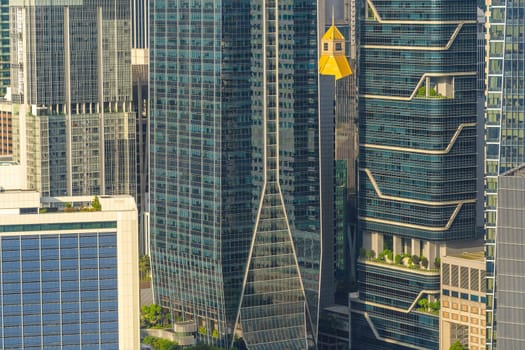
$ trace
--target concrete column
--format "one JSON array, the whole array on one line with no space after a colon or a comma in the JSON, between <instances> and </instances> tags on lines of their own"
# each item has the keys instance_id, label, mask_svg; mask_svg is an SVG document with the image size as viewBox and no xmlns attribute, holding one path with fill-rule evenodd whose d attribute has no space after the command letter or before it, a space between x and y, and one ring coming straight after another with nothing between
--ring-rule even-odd
<instances>
[{"instance_id":1,"label":"concrete column","mask_svg":"<svg viewBox=\"0 0 525 350\"><path fill-rule=\"evenodd\" d=\"M411 254L414 255L420 256L421 255L420 246L420 240L416 239L412 239L411 242Z\"/></svg>"},{"instance_id":2,"label":"concrete column","mask_svg":"<svg viewBox=\"0 0 525 350\"><path fill-rule=\"evenodd\" d=\"M428 255L426 255L429 261L429 268L435 268L434 264L436 257L441 256L440 253L439 245L435 243L431 242L427 242L429 246L428 253Z\"/></svg>"},{"instance_id":3,"label":"concrete column","mask_svg":"<svg viewBox=\"0 0 525 350\"><path fill-rule=\"evenodd\" d=\"M394 257L398 254L403 254L402 242L401 238L397 236L393 236L393 253Z\"/></svg>"},{"instance_id":4,"label":"concrete column","mask_svg":"<svg viewBox=\"0 0 525 350\"><path fill-rule=\"evenodd\" d=\"M372 250L374 250L376 254L376 258L383 250L383 236L380 234L375 232L373 233L372 234Z\"/></svg>"},{"instance_id":5,"label":"concrete column","mask_svg":"<svg viewBox=\"0 0 525 350\"><path fill-rule=\"evenodd\" d=\"M423 248L422 255L428 259L429 263L429 268L432 267L433 261L431 261L430 256L430 245L431 243L427 241L424 244Z\"/></svg>"}]
</instances>

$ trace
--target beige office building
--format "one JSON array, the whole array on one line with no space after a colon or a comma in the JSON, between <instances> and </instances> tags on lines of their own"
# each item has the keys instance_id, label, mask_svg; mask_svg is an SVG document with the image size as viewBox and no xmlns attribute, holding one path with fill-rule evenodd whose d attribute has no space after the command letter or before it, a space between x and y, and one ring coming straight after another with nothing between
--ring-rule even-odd
<instances>
[{"instance_id":1,"label":"beige office building","mask_svg":"<svg viewBox=\"0 0 525 350\"><path fill-rule=\"evenodd\" d=\"M486 335L486 323L485 319L486 297L485 275L486 273L484 253L480 251L475 253L466 253L442 257L441 284L440 336L440 350L448 350L455 341L459 341L470 350L478 350L485 349Z\"/></svg>"},{"instance_id":2,"label":"beige office building","mask_svg":"<svg viewBox=\"0 0 525 350\"><path fill-rule=\"evenodd\" d=\"M99 198L100 207L93 201L94 197L54 197L40 198L40 193L32 191L8 190L0 193L0 275L2 282L0 289L0 349L29 348L57 349L62 348L96 348L134 350L140 348L137 212L134 200L129 196L103 196Z\"/></svg>"}]
</instances>

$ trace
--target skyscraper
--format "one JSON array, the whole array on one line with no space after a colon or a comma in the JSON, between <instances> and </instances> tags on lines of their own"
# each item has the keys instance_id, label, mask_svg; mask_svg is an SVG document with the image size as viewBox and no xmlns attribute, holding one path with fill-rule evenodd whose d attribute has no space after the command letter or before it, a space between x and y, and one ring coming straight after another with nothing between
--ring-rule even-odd
<instances>
[{"instance_id":1,"label":"skyscraper","mask_svg":"<svg viewBox=\"0 0 525 350\"><path fill-rule=\"evenodd\" d=\"M524 302L523 291L525 283L525 259L523 253L523 247L525 240L525 164L506 172L498 177L497 234L496 248L497 252L495 260L497 264L494 293L497 304L494 311L494 321L493 325L497 325L497 343L494 336L490 337L491 343L491 348L508 349L522 349L525 345L525 325L522 320L524 311ZM494 303L487 305L493 307Z\"/></svg>"},{"instance_id":2,"label":"skyscraper","mask_svg":"<svg viewBox=\"0 0 525 350\"><path fill-rule=\"evenodd\" d=\"M5 101L1 101L0 104L0 156L11 156L12 154L12 106L10 102Z\"/></svg>"},{"instance_id":3,"label":"skyscraper","mask_svg":"<svg viewBox=\"0 0 525 350\"><path fill-rule=\"evenodd\" d=\"M454 241L479 238L481 222L476 215L478 197L477 100L477 22L476 1L412 1L400 7L397 1L367 0L361 19L359 61L357 69L359 89L359 168L358 223L362 245L358 268L359 298L352 301L352 320L356 326L352 332L357 348L400 349L416 347L438 349L439 318L435 313L418 310L418 301L423 298L435 304L440 292L439 258Z\"/></svg>"},{"instance_id":4,"label":"skyscraper","mask_svg":"<svg viewBox=\"0 0 525 350\"><path fill-rule=\"evenodd\" d=\"M132 51L131 61L132 67L133 99L133 110L136 111L136 137L135 141L136 161L136 177L137 175L136 199L139 216L139 247L141 254L149 254L149 242L148 201L148 177L149 165L148 138L148 115L149 111L148 94L148 71L149 53L148 49L149 27L149 17L148 19L149 4L149 0L131 0L132 18L132 41L131 45Z\"/></svg>"},{"instance_id":5,"label":"skyscraper","mask_svg":"<svg viewBox=\"0 0 525 350\"><path fill-rule=\"evenodd\" d=\"M356 80L355 74L351 74L343 79L338 79L334 86L335 92L330 95L327 87L322 87L320 97L322 104L324 99L329 98L330 106L334 113L334 126L332 132L334 136L335 165L334 169L335 179L335 199L331 199L334 203L335 228L334 233L334 266L336 278L337 299L343 299L346 304L348 290L351 281L355 283L355 264L350 260L355 259L356 205L356 161L358 148L357 143L357 103ZM356 24L355 9L359 4L354 1L330 0L321 5L319 10L320 14L324 13L325 24L323 28L327 29L332 21L344 37L345 56L351 67L355 67L356 49ZM320 61L320 73L325 74L321 69L325 66ZM328 252L324 245L324 255ZM325 203L322 208L327 208Z\"/></svg>"},{"instance_id":6,"label":"skyscraper","mask_svg":"<svg viewBox=\"0 0 525 350\"><path fill-rule=\"evenodd\" d=\"M156 302L171 309L175 317L196 320L201 341L230 345L233 333L240 333L251 349L303 349L313 345L316 335L321 249L320 245L318 76L317 69L318 48L317 1L250 1L230 0L224 1L203 0L199 1L156 1L150 5L150 82L151 140L150 144L151 250Z\"/></svg>"},{"instance_id":7,"label":"skyscraper","mask_svg":"<svg viewBox=\"0 0 525 350\"><path fill-rule=\"evenodd\" d=\"M525 5L521 2L514 2L494 0L488 4L488 22L487 83L485 125L486 131L485 135L486 147L485 182L486 200L485 204L487 272L487 339L488 349L496 348L495 340L492 336L496 326L494 312L494 294L497 289L494 282L497 271L495 256L495 251L498 245L496 226L497 222L498 194L498 175L515 168L525 162L525 94L523 77L525 58L522 53L525 45L523 40L525 28L522 15L525 10Z\"/></svg>"},{"instance_id":8,"label":"skyscraper","mask_svg":"<svg viewBox=\"0 0 525 350\"><path fill-rule=\"evenodd\" d=\"M149 44L148 42L149 32L149 0L131 0L132 18L132 41L131 46L135 49L147 49Z\"/></svg>"},{"instance_id":9,"label":"skyscraper","mask_svg":"<svg viewBox=\"0 0 525 350\"><path fill-rule=\"evenodd\" d=\"M28 187L39 191L44 195L61 195L135 193L135 115L131 109L132 87L131 81L130 22L130 1L110 1L40 3L10 2L11 63L14 140L13 157L26 167Z\"/></svg>"},{"instance_id":10,"label":"skyscraper","mask_svg":"<svg viewBox=\"0 0 525 350\"><path fill-rule=\"evenodd\" d=\"M149 59L148 54L148 49L132 49L132 66L133 88L133 110L136 111L136 135L135 142L137 184L136 191L136 199L139 218L139 247L141 254L149 254L149 238L148 240L149 224L147 219L148 203L148 174L149 170L148 133L148 114L149 110L148 91L148 63Z\"/></svg>"},{"instance_id":11,"label":"skyscraper","mask_svg":"<svg viewBox=\"0 0 525 350\"><path fill-rule=\"evenodd\" d=\"M3 98L6 93L10 80L9 81L10 73L10 50L9 21L9 0L1 0L0 3L0 99Z\"/></svg>"}]
</instances>

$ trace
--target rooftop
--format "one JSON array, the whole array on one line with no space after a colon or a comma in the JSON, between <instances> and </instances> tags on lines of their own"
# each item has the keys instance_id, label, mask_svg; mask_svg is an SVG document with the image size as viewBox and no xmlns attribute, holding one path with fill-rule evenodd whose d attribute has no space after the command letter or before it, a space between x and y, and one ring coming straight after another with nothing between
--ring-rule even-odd
<instances>
[{"instance_id":1,"label":"rooftop","mask_svg":"<svg viewBox=\"0 0 525 350\"><path fill-rule=\"evenodd\" d=\"M449 256L459 258L465 259L472 260L479 260L483 261L485 259L485 255L484 251L479 251L475 252L464 252L460 254L453 254Z\"/></svg>"}]
</instances>

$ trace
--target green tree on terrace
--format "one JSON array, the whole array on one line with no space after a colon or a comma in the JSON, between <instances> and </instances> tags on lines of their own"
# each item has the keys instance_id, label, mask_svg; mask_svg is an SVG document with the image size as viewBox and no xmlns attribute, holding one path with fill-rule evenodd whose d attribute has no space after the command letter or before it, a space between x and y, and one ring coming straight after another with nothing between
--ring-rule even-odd
<instances>
[{"instance_id":1,"label":"green tree on terrace","mask_svg":"<svg viewBox=\"0 0 525 350\"><path fill-rule=\"evenodd\" d=\"M450 346L449 350L467 350L467 348L458 340L457 340Z\"/></svg>"},{"instance_id":2,"label":"green tree on terrace","mask_svg":"<svg viewBox=\"0 0 525 350\"><path fill-rule=\"evenodd\" d=\"M169 325L171 321L169 312L165 309L160 306L155 304L147 305L142 306L141 311L141 328L163 328Z\"/></svg>"}]
</instances>

